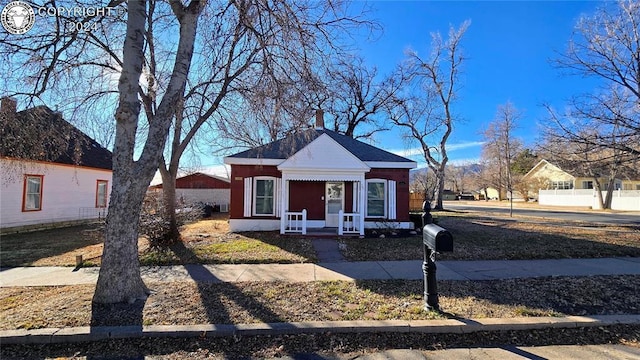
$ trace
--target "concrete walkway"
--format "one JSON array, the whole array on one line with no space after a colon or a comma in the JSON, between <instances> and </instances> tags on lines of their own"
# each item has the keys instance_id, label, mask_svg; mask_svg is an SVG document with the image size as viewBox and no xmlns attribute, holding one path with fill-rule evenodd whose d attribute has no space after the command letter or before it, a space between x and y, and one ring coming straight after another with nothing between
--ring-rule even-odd
<instances>
[{"instance_id":1,"label":"concrete walkway","mask_svg":"<svg viewBox=\"0 0 640 360\"><path fill-rule=\"evenodd\" d=\"M405 321L398 320L376 321L330 321L294 323L172 325L56 328L28 330L0 330L0 343L5 344L38 344L84 342L121 338L160 337L240 336L312 333L412 332L427 333L465 333L483 331L526 330L530 329L600 327L619 324L640 325L640 315L621 315L592 316L462 319ZM152 267L142 267L141 272L145 281L167 282L176 281L217 282L265 281L288 281L293 282L325 280L386 279L422 279L422 261L346 262L338 261L313 264L273 264L197 265ZM640 258L603 258L599 259L582 259L491 261L441 261L437 262L439 280L484 280L552 276L640 275ZM583 358L640 359L640 349L628 346L612 345L519 347L506 345L501 347L456 349L425 351L405 349L387 350L357 357L362 360L393 359L510 359ZM0 268L0 287L21 286L91 284L96 282L99 268L41 267ZM281 359L347 359L341 355L327 356L311 353Z\"/></svg>"},{"instance_id":2,"label":"concrete walkway","mask_svg":"<svg viewBox=\"0 0 640 360\"><path fill-rule=\"evenodd\" d=\"M332 262L313 264L273 264L201 265L141 267L143 280L155 282L190 281L205 283L258 281L274 281L297 282L332 280L397 279L419 280L423 278L421 261L417 260L404 261ZM523 260L451 261L437 261L437 280L488 280L556 276L629 275L640 275L640 258L623 258L573 259ZM91 284L97 281L99 268L43 267L21 267L0 269L0 287L21 286L41 286Z\"/></svg>"}]
</instances>

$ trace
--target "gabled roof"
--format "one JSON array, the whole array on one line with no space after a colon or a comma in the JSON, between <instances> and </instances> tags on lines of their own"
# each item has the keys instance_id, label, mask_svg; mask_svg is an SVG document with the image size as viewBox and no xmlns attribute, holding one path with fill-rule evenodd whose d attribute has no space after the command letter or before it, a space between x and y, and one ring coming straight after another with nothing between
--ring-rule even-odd
<instances>
[{"instance_id":1,"label":"gabled roof","mask_svg":"<svg viewBox=\"0 0 640 360\"><path fill-rule=\"evenodd\" d=\"M62 118L60 114L45 106L38 106L11 114L3 113L3 118L0 124L0 156L21 159L72 165L112 170L112 153L90 137Z\"/></svg>"},{"instance_id":2,"label":"gabled roof","mask_svg":"<svg viewBox=\"0 0 640 360\"><path fill-rule=\"evenodd\" d=\"M389 152L330 130L324 129L310 129L300 133L291 135L282 139L251 149L229 156L228 159L279 159L283 160L287 159L308 145L321 135L325 134L335 141L341 146L361 161L366 162L405 163L407 164L414 163L414 161Z\"/></svg>"},{"instance_id":3,"label":"gabled roof","mask_svg":"<svg viewBox=\"0 0 640 360\"><path fill-rule=\"evenodd\" d=\"M219 180L228 183L230 183L230 179L228 178L210 174L208 174L200 172L197 172L179 177L178 179L183 179L193 177L199 177L197 176L207 177Z\"/></svg>"}]
</instances>

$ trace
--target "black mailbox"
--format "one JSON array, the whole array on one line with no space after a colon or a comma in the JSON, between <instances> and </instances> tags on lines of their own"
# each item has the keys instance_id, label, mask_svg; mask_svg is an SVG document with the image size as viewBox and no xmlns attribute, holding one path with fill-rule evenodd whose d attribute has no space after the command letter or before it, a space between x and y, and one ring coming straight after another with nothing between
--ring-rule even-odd
<instances>
[{"instance_id":1,"label":"black mailbox","mask_svg":"<svg viewBox=\"0 0 640 360\"><path fill-rule=\"evenodd\" d=\"M430 250L438 252L453 252L453 239L451 233L447 230L437 225L433 224L427 224L423 230L423 242Z\"/></svg>"}]
</instances>

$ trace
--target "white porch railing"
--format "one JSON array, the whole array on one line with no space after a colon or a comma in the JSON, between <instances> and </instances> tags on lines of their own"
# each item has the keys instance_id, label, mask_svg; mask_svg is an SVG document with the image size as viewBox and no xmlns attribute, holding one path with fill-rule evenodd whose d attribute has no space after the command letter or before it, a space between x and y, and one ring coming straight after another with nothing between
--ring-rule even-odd
<instances>
[{"instance_id":1,"label":"white porch railing","mask_svg":"<svg viewBox=\"0 0 640 360\"><path fill-rule=\"evenodd\" d=\"M288 233L300 233L306 236L307 228L307 211L308 210L304 209L300 212L285 212L285 218L283 222L281 222L281 234Z\"/></svg>"},{"instance_id":2,"label":"white porch railing","mask_svg":"<svg viewBox=\"0 0 640 360\"><path fill-rule=\"evenodd\" d=\"M338 214L338 235L341 235L353 233L360 234L360 218L361 214L357 213L344 213L341 209Z\"/></svg>"}]
</instances>

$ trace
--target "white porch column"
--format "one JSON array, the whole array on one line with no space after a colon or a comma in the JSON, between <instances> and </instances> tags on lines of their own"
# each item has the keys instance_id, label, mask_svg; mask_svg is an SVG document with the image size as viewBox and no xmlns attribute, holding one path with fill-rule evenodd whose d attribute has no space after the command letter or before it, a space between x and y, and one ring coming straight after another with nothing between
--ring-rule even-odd
<instances>
[{"instance_id":1,"label":"white porch column","mask_svg":"<svg viewBox=\"0 0 640 360\"><path fill-rule=\"evenodd\" d=\"M280 234L284 234L286 225L286 213L288 210L288 203L289 183L288 176L283 173L281 183L282 181L282 189L280 195L280 216L281 220L280 229Z\"/></svg>"},{"instance_id":2,"label":"white porch column","mask_svg":"<svg viewBox=\"0 0 640 360\"><path fill-rule=\"evenodd\" d=\"M359 188L360 192L359 201L359 208L358 210L360 214L360 220L359 235L364 237L364 228L366 212L365 209L365 205L367 193L367 188L364 173L360 177L360 183Z\"/></svg>"}]
</instances>

